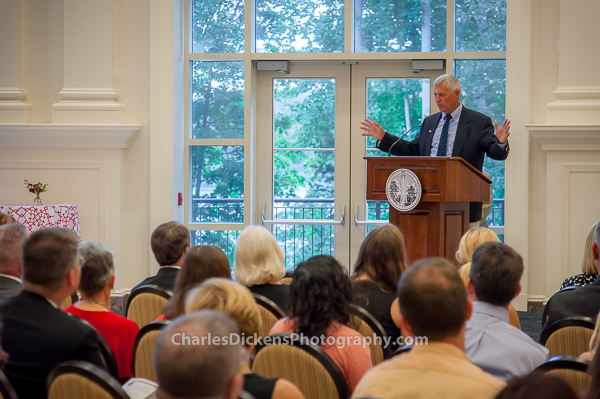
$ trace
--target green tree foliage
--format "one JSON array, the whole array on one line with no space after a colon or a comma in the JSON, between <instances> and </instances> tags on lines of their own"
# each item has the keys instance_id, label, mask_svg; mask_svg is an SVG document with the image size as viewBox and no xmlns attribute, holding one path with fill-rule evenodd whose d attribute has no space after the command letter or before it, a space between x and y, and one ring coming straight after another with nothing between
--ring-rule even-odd
<instances>
[{"instance_id":1,"label":"green tree foliage","mask_svg":"<svg viewBox=\"0 0 600 399\"><path fill-rule=\"evenodd\" d=\"M462 0L455 0L455 51L506 51L506 0L488 0L484 1Z\"/></svg>"},{"instance_id":2,"label":"green tree foliage","mask_svg":"<svg viewBox=\"0 0 600 399\"><path fill-rule=\"evenodd\" d=\"M274 196L278 198L334 198L334 151L277 151L277 149L313 148L318 149L335 149L335 81L330 79L277 79L274 84L274 146L276 150L274 156L275 187Z\"/></svg>"},{"instance_id":3,"label":"green tree foliage","mask_svg":"<svg viewBox=\"0 0 600 399\"><path fill-rule=\"evenodd\" d=\"M257 52L274 53L315 52L344 52L344 0L256 0L256 35L257 41L256 46Z\"/></svg>"},{"instance_id":4,"label":"green tree foliage","mask_svg":"<svg viewBox=\"0 0 600 399\"><path fill-rule=\"evenodd\" d=\"M192 82L192 138L197 139L222 138L244 138L244 94L243 61L209 61L205 62L195 61L193 65ZM192 169L192 198L205 199L243 198L244 176L244 152L242 146L194 146L190 154ZM196 222L243 222L243 204L236 200L229 203L213 203L197 200L192 202L192 220Z\"/></svg>"},{"instance_id":5,"label":"green tree foliage","mask_svg":"<svg viewBox=\"0 0 600 399\"><path fill-rule=\"evenodd\" d=\"M194 0L192 7L192 51L195 53L240 53L244 51L244 0Z\"/></svg>"},{"instance_id":6,"label":"green tree foliage","mask_svg":"<svg viewBox=\"0 0 600 399\"><path fill-rule=\"evenodd\" d=\"M446 51L446 0L407 0L403 1L375 0L354 0L355 10L355 48L357 52L395 52Z\"/></svg>"}]
</instances>

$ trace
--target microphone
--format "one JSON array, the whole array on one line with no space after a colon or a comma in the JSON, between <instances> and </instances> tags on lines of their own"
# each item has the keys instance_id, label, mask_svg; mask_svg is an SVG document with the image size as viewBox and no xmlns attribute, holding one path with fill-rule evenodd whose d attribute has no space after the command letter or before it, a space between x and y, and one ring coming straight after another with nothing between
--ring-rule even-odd
<instances>
[{"instance_id":1,"label":"microphone","mask_svg":"<svg viewBox=\"0 0 600 399\"><path fill-rule=\"evenodd\" d=\"M388 151L388 155L386 155L390 157L392 148L399 142L408 134L413 130L416 128L420 128L422 126L420 125L416 126L414 126L407 131L391 145Z\"/></svg>"}]
</instances>

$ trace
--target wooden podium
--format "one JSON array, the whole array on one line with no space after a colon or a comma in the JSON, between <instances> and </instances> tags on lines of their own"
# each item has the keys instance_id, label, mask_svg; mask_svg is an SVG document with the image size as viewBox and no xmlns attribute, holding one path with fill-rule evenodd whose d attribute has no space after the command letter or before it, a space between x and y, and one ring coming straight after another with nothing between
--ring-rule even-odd
<instances>
[{"instance_id":1,"label":"wooden podium","mask_svg":"<svg viewBox=\"0 0 600 399\"><path fill-rule=\"evenodd\" d=\"M454 157L366 157L367 163L367 190L366 199L371 200L387 200L386 191L386 183L391 173L398 169L408 169L416 174L422 184L422 196L418 205L410 211L400 212L390 205L389 214L389 221L400 228L405 237L408 259L410 263L422 258L440 256L456 263L455 254L462 236L469 228L469 202L480 202L489 200L491 180L461 158Z\"/></svg>"}]
</instances>

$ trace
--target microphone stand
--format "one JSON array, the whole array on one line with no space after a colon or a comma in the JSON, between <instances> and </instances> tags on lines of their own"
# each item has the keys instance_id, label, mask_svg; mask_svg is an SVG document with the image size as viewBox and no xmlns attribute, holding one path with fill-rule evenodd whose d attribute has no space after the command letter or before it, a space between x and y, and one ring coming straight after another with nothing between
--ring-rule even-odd
<instances>
[{"instance_id":1,"label":"microphone stand","mask_svg":"<svg viewBox=\"0 0 600 399\"><path fill-rule=\"evenodd\" d=\"M420 128L422 126L420 125L416 126L414 126L407 131L391 145L388 151L388 155L386 156L390 156L392 148L399 142L408 134L413 130L416 128Z\"/></svg>"}]
</instances>

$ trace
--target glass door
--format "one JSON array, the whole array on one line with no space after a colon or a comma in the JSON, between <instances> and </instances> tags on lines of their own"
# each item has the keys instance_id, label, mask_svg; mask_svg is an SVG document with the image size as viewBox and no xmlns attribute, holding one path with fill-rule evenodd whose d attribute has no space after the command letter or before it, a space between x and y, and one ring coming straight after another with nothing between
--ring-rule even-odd
<instances>
[{"instance_id":1,"label":"glass door","mask_svg":"<svg viewBox=\"0 0 600 399\"><path fill-rule=\"evenodd\" d=\"M350 188L350 65L343 63L291 62L289 74L275 71L259 71L258 109L257 194L259 209L258 219L271 230L286 254L286 269L293 270L298 263L315 255L324 254L335 256L342 265L349 267L348 226L347 220Z\"/></svg>"},{"instance_id":2,"label":"glass door","mask_svg":"<svg viewBox=\"0 0 600 399\"><path fill-rule=\"evenodd\" d=\"M365 117L377 121L389 132L400 136L412 128L405 138L413 139L423 118L436 111L431 84L434 79L445 71L424 71L414 74L410 73L410 61L380 62L290 63L290 74L273 71L259 71L257 110L258 117L257 178L258 220L271 230L286 254L286 268L292 271L300 261L318 254L332 255L351 272L360 246L366 233L376 225L387 223L389 204L385 201L366 201L366 164L363 157L386 155L375 147L375 140L361 136L360 123Z\"/></svg>"},{"instance_id":3,"label":"glass door","mask_svg":"<svg viewBox=\"0 0 600 399\"><path fill-rule=\"evenodd\" d=\"M351 187L351 217L350 258L353 264L358 254L359 247L368 231L380 224L386 224L389 218L389 205L387 201L366 200L366 165L363 156L386 156L387 154L377 149L375 138L361 136L360 122L366 117L381 124L386 131L399 137L405 134L404 140L412 140L419 131L419 126L424 118L438 111L433 96L433 81L446 70L411 71L411 60L388 62L362 62L352 65L352 114L351 121L352 133L351 174L353 183Z\"/></svg>"}]
</instances>

